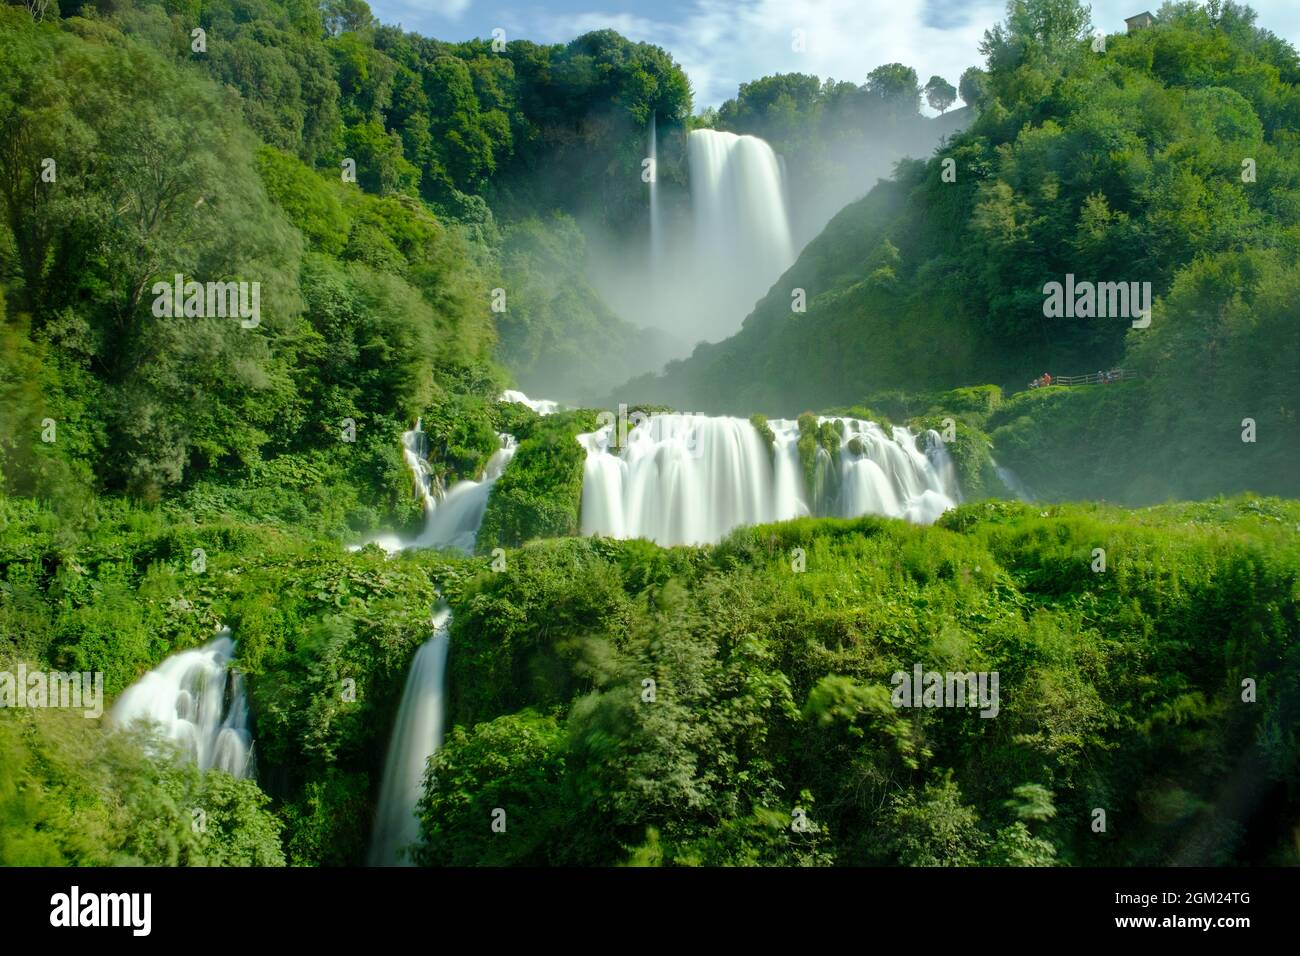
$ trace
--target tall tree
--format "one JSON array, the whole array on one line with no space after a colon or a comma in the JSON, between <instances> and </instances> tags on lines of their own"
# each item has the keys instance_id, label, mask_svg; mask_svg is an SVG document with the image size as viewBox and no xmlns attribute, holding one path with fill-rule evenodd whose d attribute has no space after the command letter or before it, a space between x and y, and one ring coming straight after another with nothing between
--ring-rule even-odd
<instances>
[{"instance_id":1,"label":"tall tree","mask_svg":"<svg viewBox=\"0 0 1300 956\"><path fill-rule=\"evenodd\" d=\"M929 105L942 114L953 104L957 96L957 91L948 81L937 75L933 75L927 83L924 92Z\"/></svg>"}]
</instances>

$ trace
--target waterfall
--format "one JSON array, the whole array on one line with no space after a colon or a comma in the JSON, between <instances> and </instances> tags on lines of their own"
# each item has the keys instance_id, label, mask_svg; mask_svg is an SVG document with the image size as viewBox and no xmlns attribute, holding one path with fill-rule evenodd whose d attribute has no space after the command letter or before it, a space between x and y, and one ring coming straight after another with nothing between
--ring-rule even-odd
<instances>
[{"instance_id":1,"label":"waterfall","mask_svg":"<svg viewBox=\"0 0 1300 956\"><path fill-rule=\"evenodd\" d=\"M253 776L252 743L248 704L241 676L230 667L235 645L228 628L222 628L215 639L204 647L180 652L166 659L120 695L110 714L112 722L122 727L141 720L158 724L167 738L178 743L186 755L202 770L217 768L238 777Z\"/></svg>"},{"instance_id":2,"label":"waterfall","mask_svg":"<svg viewBox=\"0 0 1300 956\"><path fill-rule=\"evenodd\" d=\"M577 437L586 450L580 521L582 533L625 538L645 537L662 545L715 543L736 527L785 520L806 515L850 517L871 514L902 518L917 523L930 523L961 499L956 473L944 443L934 431L923 436L924 451L917 449L918 438L907 428L895 427L887 434L877 423L847 418L821 418L842 433L842 445L836 457L819 448L813 488L808 488L798 450L799 430L795 420L773 420L768 423L775 440L770 448L751 422L739 418L657 414L629 432L623 448L614 447L616 424Z\"/></svg>"},{"instance_id":3,"label":"waterfall","mask_svg":"<svg viewBox=\"0 0 1300 956\"><path fill-rule=\"evenodd\" d=\"M419 840L419 822L416 814L417 804L423 792L423 776L428 759L441 744L443 733L443 698L451 612L444 604L434 611L432 637L417 650L410 669L389 743L378 801L368 863L373 866L411 865L402 852Z\"/></svg>"},{"instance_id":4,"label":"waterfall","mask_svg":"<svg viewBox=\"0 0 1300 956\"><path fill-rule=\"evenodd\" d=\"M424 502L425 522L423 529L415 538L407 539L391 534L377 536L371 540L390 554L414 548L455 548L467 554L472 554L492 486L505 470L515 452L517 445L512 435L498 432L499 446L488 461L480 479L457 482L444 492L435 482L425 456L425 437L417 420L416 428L403 434L404 456L413 473Z\"/></svg>"},{"instance_id":5,"label":"waterfall","mask_svg":"<svg viewBox=\"0 0 1300 956\"><path fill-rule=\"evenodd\" d=\"M1020 502L1031 502L1035 500L1035 496L1012 469L1000 465L994 460L992 464L996 473L1005 486Z\"/></svg>"},{"instance_id":6,"label":"waterfall","mask_svg":"<svg viewBox=\"0 0 1300 956\"><path fill-rule=\"evenodd\" d=\"M702 129L690 132L687 145L694 226L692 265L697 273L689 286L708 300L707 306L721 310L732 330L795 259L781 167L769 144L757 137Z\"/></svg>"},{"instance_id":7,"label":"waterfall","mask_svg":"<svg viewBox=\"0 0 1300 956\"><path fill-rule=\"evenodd\" d=\"M547 400L533 400L521 391L515 390L505 390L501 396L499 401L525 405L541 416L545 416L559 411L561 407L558 402Z\"/></svg>"},{"instance_id":8,"label":"waterfall","mask_svg":"<svg viewBox=\"0 0 1300 956\"><path fill-rule=\"evenodd\" d=\"M505 471L517 448L516 438L506 433L498 433L499 448L489 459L480 478L460 481L444 491L435 479L427 460L427 443L421 421L417 420L415 427L402 435L403 455L423 501L425 524L418 536L409 539L393 534L378 535L370 540L390 554L414 548L451 548L472 554L493 484ZM505 390L499 401L522 404L543 416L560 411L559 403L547 400L533 400L518 390ZM359 550L359 544L349 550Z\"/></svg>"}]
</instances>

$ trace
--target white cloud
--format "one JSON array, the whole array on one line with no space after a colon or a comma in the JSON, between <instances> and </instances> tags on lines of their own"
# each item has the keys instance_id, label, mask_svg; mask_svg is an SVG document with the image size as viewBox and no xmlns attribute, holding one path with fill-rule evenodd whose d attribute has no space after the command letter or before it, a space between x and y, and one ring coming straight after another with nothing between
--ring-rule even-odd
<instances>
[{"instance_id":1,"label":"white cloud","mask_svg":"<svg viewBox=\"0 0 1300 956\"><path fill-rule=\"evenodd\" d=\"M678 22L596 11L539 18L537 25L548 38L567 39L589 30L610 27L633 39L655 43L667 49L682 66L694 85L697 110L734 96L740 83L778 72L800 72L861 83L872 68L886 62L902 62L916 69L922 83L936 72L955 84L962 70L980 61L977 46L984 29L1002 16L1003 0L970 0L963 25L942 30L927 25L923 3L903 0L746 0L737 4L720 0L698 0L689 14ZM803 31L803 52L794 50L795 30Z\"/></svg>"},{"instance_id":2,"label":"white cloud","mask_svg":"<svg viewBox=\"0 0 1300 956\"><path fill-rule=\"evenodd\" d=\"M410 29L445 38L489 35L493 27L505 27L509 39L526 38L542 42L566 42L590 30L612 28L632 39L661 45L681 64L692 82L697 110L734 96L740 84L774 73L796 71L860 83L871 69L886 62L901 62L916 69L922 83L935 73L955 84L964 68L982 63L977 47L985 29L1004 18L1005 0L689 0L637 4L645 13L605 12L592 0L594 9L581 10L584 0L545 0L526 6L517 0L499 4L476 3L473 17L463 17L472 0L371 0L376 12L387 22L401 21ZM1253 0L1252 5L1259 13L1259 24L1294 42L1300 35L1300 4L1293 0ZM1147 9L1158 10L1161 0L1091 0L1094 23L1111 33L1124 30L1123 18ZM804 30L805 52L792 50L792 30Z\"/></svg>"}]
</instances>

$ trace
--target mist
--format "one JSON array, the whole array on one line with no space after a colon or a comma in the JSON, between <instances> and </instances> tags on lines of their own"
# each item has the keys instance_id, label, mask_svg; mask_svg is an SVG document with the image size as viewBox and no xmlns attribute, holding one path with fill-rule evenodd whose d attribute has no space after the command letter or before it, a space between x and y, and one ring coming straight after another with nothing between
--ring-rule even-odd
<instances>
[{"instance_id":1,"label":"mist","mask_svg":"<svg viewBox=\"0 0 1300 956\"><path fill-rule=\"evenodd\" d=\"M682 358L701 342L718 342L736 333L754 307L840 209L863 196L903 158L929 156L945 137L963 128L971 112L962 108L942 117L881 117L879 123L811 145L802 159L790 160L763 138L709 129L676 130L654 142L646 133L647 158L656 159L657 182L645 188L646 213L630 228L612 229L594 209L580 212L577 218L587 239L587 280L618 316L634 325L666 332L681 349L671 357Z\"/></svg>"}]
</instances>

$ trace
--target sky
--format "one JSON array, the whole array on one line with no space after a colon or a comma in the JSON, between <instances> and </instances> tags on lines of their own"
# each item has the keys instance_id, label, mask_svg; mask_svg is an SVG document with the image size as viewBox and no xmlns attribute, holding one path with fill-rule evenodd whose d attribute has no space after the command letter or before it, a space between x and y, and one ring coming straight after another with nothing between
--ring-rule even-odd
<instances>
[{"instance_id":1,"label":"sky","mask_svg":"<svg viewBox=\"0 0 1300 956\"><path fill-rule=\"evenodd\" d=\"M977 47L984 30L1004 17L1005 0L541 0L367 0L380 21L436 38L451 41L490 36L494 28L504 29L507 39L527 39L542 43L564 42L593 29L612 28L629 38L662 46L682 67L694 86L696 112L734 96L740 83L778 72L800 72L861 83L872 68L887 62L901 62L916 69L922 83L938 73L955 86L966 67L982 63ZM1300 0L1252 0L1262 26L1295 43L1300 40ZM1093 23L1111 33L1123 31L1123 18L1148 10L1157 11L1161 0L1092 0Z\"/></svg>"}]
</instances>

